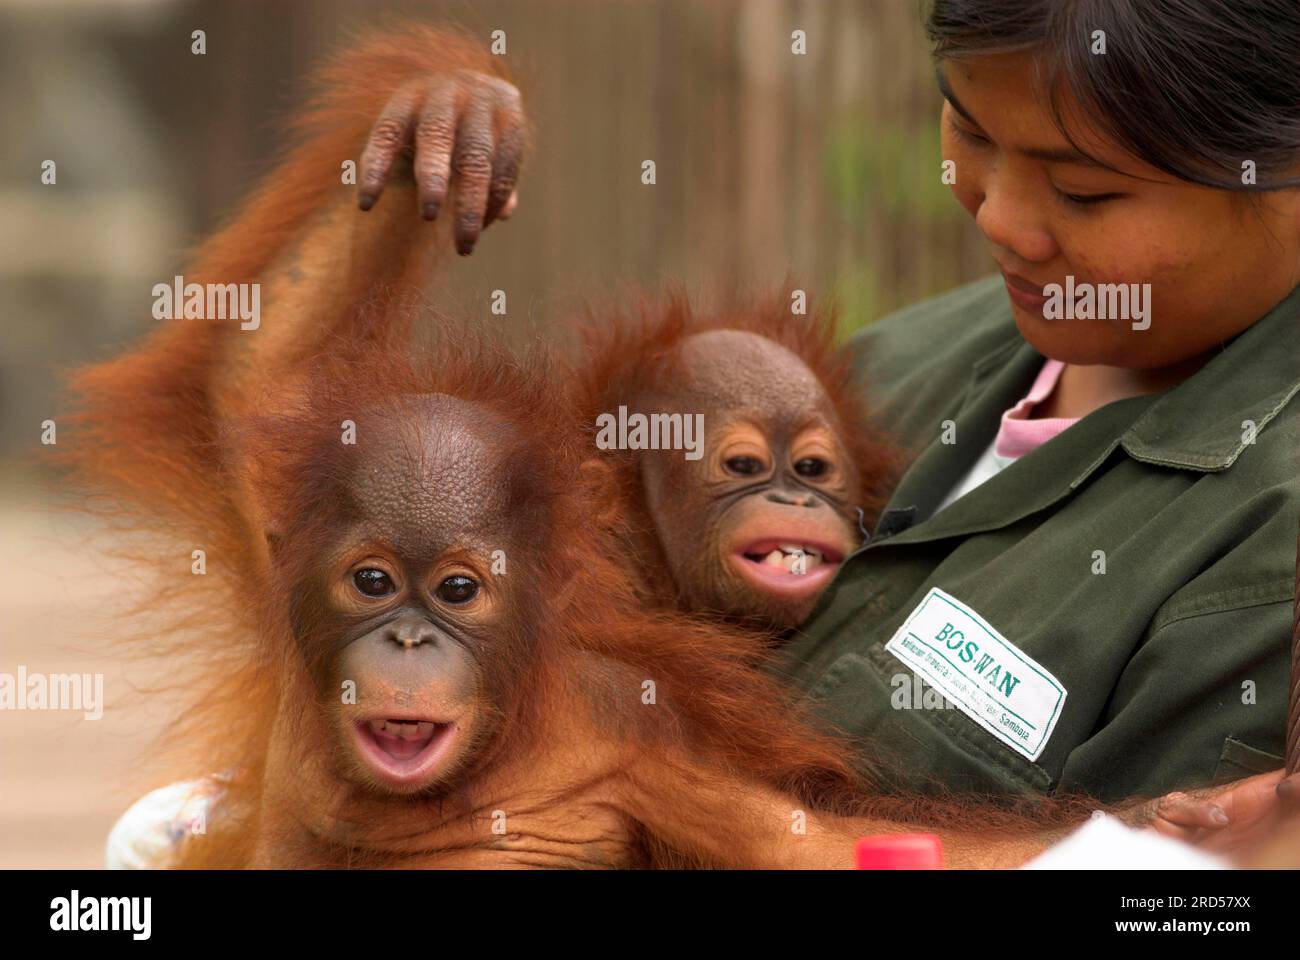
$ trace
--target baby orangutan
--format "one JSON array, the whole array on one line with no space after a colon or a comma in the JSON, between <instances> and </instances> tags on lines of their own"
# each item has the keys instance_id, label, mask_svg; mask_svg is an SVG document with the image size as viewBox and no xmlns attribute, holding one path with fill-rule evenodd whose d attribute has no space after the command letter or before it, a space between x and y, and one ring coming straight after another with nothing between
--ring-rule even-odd
<instances>
[{"instance_id":1,"label":"baby orangutan","mask_svg":"<svg viewBox=\"0 0 1300 960\"><path fill-rule=\"evenodd\" d=\"M631 551L639 558L650 595L689 609L783 630L794 627L807 616L845 558L864 542L867 525L883 505L896 459L887 442L867 420L850 377L847 354L833 347L833 324L827 316L795 315L777 300L697 318L681 296L660 305L647 305L638 317L599 318L587 328L587 352L578 375L586 379L591 422L609 422L620 408L652 418L649 442L603 454L613 462L630 516ZM702 449L685 451L666 433L655 435L653 423L703 423ZM598 435L595 444L604 452L611 445Z\"/></svg>"}]
</instances>

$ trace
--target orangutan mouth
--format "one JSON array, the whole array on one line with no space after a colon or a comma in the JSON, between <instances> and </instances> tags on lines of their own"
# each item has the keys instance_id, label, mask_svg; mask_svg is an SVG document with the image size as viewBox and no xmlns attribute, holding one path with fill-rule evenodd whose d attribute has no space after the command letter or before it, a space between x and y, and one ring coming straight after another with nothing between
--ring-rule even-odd
<instances>
[{"instance_id":1,"label":"orangutan mouth","mask_svg":"<svg viewBox=\"0 0 1300 960\"><path fill-rule=\"evenodd\" d=\"M456 724L449 722L440 722L419 718L394 718L384 717L360 721L353 725L362 757L366 764L381 780L398 787L411 786L435 774L450 754L456 735Z\"/></svg>"},{"instance_id":2,"label":"orangutan mouth","mask_svg":"<svg viewBox=\"0 0 1300 960\"><path fill-rule=\"evenodd\" d=\"M816 545L788 542L752 544L742 551L744 557L753 563L786 570L791 573L805 573L825 563L838 563L840 558L835 554ZM803 563L798 562L803 558Z\"/></svg>"},{"instance_id":3,"label":"orangutan mouth","mask_svg":"<svg viewBox=\"0 0 1300 960\"><path fill-rule=\"evenodd\" d=\"M844 556L840 552L822 543L770 539L748 543L733 555L733 563L743 578L762 592L788 596L792 599L817 591L829 581Z\"/></svg>"}]
</instances>

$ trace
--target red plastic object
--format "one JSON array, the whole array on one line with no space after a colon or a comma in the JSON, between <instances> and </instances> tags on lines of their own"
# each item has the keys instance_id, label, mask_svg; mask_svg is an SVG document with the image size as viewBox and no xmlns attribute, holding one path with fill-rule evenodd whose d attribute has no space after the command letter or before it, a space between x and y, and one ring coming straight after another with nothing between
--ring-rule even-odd
<instances>
[{"instance_id":1,"label":"red plastic object","mask_svg":"<svg viewBox=\"0 0 1300 960\"><path fill-rule=\"evenodd\" d=\"M931 834L891 834L859 838L855 846L856 868L862 870L942 869L943 865L941 838Z\"/></svg>"}]
</instances>

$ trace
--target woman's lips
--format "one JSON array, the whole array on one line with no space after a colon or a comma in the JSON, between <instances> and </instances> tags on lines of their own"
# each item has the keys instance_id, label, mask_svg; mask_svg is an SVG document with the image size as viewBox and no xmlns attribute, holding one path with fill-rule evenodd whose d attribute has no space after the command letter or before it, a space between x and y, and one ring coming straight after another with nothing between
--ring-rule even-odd
<instances>
[{"instance_id":1,"label":"woman's lips","mask_svg":"<svg viewBox=\"0 0 1300 960\"><path fill-rule=\"evenodd\" d=\"M1032 282L1016 274L1003 270L1002 272L1009 298L1018 306L1025 310L1041 314L1048 298L1043 294L1043 286Z\"/></svg>"}]
</instances>

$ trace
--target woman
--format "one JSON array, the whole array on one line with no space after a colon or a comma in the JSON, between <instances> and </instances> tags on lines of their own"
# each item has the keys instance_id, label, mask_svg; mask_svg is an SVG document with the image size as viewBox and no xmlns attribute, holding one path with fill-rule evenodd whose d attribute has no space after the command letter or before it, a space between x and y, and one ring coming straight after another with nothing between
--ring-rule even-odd
<instances>
[{"instance_id":1,"label":"woman","mask_svg":"<svg viewBox=\"0 0 1300 960\"><path fill-rule=\"evenodd\" d=\"M803 634L787 649L787 669L829 719L900 760L902 786L1004 791L1083 790L1107 799L1198 786L1282 767L1300 487L1295 464L1300 435L1300 7L1285 0L1171 0L1158 4L1045 0L936 0L927 19L944 104L941 140L952 190L987 239L1001 275L882 319L854 341L860 370L887 428L917 452L867 547L848 562ZM917 698L914 671L944 695Z\"/></svg>"}]
</instances>

